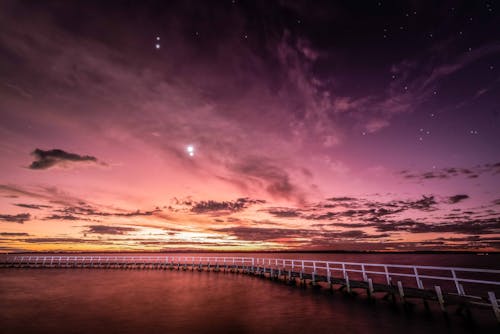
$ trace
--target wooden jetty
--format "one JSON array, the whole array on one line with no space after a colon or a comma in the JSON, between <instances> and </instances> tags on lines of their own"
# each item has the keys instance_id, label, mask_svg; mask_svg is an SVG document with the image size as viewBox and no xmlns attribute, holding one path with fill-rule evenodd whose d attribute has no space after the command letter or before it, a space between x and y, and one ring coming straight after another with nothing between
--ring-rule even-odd
<instances>
[{"instance_id":1,"label":"wooden jetty","mask_svg":"<svg viewBox=\"0 0 500 334\"><path fill-rule=\"evenodd\" d=\"M280 282L305 287L326 288L332 291L339 290L349 294L361 290L366 292L368 298L376 298L377 296L407 305L410 300L422 300L425 307L429 308L429 301L437 303L443 313L447 313L448 308L455 307L457 311L469 312L470 308L489 308L500 324L500 300L496 298L500 293L500 270L430 266L365 263L288 259L241 257L147 256L128 256L86 255L82 256L56 255L20 255L0 257L0 268L80 268L111 269L144 269L194 271L207 271L254 275Z\"/></svg>"}]
</instances>

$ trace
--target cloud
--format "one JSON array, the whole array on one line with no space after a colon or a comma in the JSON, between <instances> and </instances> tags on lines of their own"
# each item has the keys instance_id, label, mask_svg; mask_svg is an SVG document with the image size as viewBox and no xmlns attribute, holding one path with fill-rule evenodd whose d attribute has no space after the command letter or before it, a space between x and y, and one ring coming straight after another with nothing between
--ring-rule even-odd
<instances>
[{"instance_id":1,"label":"cloud","mask_svg":"<svg viewBox=\"0 0 500 334\"><path fill-rule=\"evenodd\" d=\"M69 153L59 149L45 150L37 149L31 153L35 156L35 161L33 161L29 167L31 169L38 170L47 169L59 165L64 166L68 163L78 163L82 162L93 163L99 163L96 157L86 155L82 156L74 153Z\"/></svg>"},{"instance_id":2,"label":"cloud","mask_svg":"<svg viewBox=\"0 0 500 334\"><path fill-rule=\"evenodd\" d=\"M78 243L76 244L85 243L92 243L107 244L104 241L96 239L93 240L80 238L73 238L69 237L65 238L59 237L48 237L46 238L32 238L24 239L23 241L27 243L33 243L37 244L42 243L55 243L59 244Z\"/></svg>"},{"instance_id":3,"label":"cloud","mask_svg":"<svg viewBox=\"0 0 500 334\"><path fill-rule=\"evenodd\" d=\"M31 215L28 213L21 213L23 214L9 215L0 215L0 219L1 221L12 222L22 224L26 221L30 220Z\"/></svg>"},{"instance_id":4,"label":"cloud","mask_svg":"<svg viewBox=\"0 0 500 334\"><path fill-rule=\"evenodd\" d=\"M38 210L46 208L51 208L51 206L46 205L32 204L16 203L15 206L31 209L36 209Z\"/></svg>"},{"instance_id":5,"label":"cloud","mask_svg":"<svg viewBox=\"0 0 500 334\"><path fill-rule=\"evenodd\" d=\"M405 201L399 202L403 205L403 209L415 209L419 210L426 211L434 210L437 203L435 200L434 196L430 196L428 197L424 195L422 199L414 201Z\"/></svg>"},{"instance_id":6,"label":"cloud","mask_svg":"<svg viewBox=\"0 0 500 334\"><path fill-rule=\"evenodd\" d=\"M88 225L86 230L83 231L84 234L96 234L117 235L122 235L127 234L130 232L138 231L137 230L136 228L128 227L117 226L97 225Z\"/></svg>"},{"instance_id":7,"label":"cloud","mask_svg":"<svg viewBox=\"0 0 500 334\"><path fill-rule=\"evenodd\" d=\"M489 218L487 219L479 219L463 221L448 222L442 223L438 222L430 223L423 223L410 219L406 219L398 221L386 221L364 225L362 226L370 226L375 227L376 230L382 232L398 232L421 233L443 233L466 234L493 234L500 233L500 218Z\"/></svg>"},{"instance_id":8,"label":"cloud","mask_svg":"<svg viewBox=\"0 0 500 334\"><path fill-rule=\"evenodd\" d=\"M430 171L420 172L411 172L407 170L403 170L398 173L407 179L416 179L420 181L428 180L433 179L447 179L461 176L467 178L477 178L484 174L492 174L494 175L500 173L500 163L489 163L468 168L458 167L449 167Z\"/></svg>"},{"instance_id":9,"label":"cloud","mask_svg":"<svg viewBox=\"0 0 500 334\"><path fill-rule=\"evenodd\" d=\"M240 198L234 201L218 201L210 200L195 202L184 202L187 204L191 205L191 211L195 213L230 213L240 211L246 208L251 205L256 204L261 204L266 201L261 200L257 200L246 198Z\"/></svg>"},{"instance_id":10,"label":"cloud","mask_svg":"<svg viewBox=\"0 0 500 334\"><path fill-rule=\"evenodd\" d=\"M464 200L469 198L469 196L465 194L459 194L457 195L456 195L449 197L449 200L451 204L455 204L460 202Z\"/></svg>"},{"instance_id":11,"label":"cloud","mask_svg":"<svg viewBox=\"0 0 500 334\"><path fill-rule=\"evenodd\" d=\"M158 209L147 211L143 211L139 210L128 212L113 212L101 211L89 205L82 202L80 205L66 207L62 209L55 210L55 211L63 213L70 215L97 216L110 217L108 216L121 217L128 217L147 216L151 216L158 212L162 210Z\"/></svg>"},{"instance_id":12,"label":"cloud","mask_svg":"<svg viewBox=\"0 0 500 334\"><path fill-rule=\"evenodd\" d=\"M232 227L216 229L215 231L228 233L228 234L236 237L241 240L258 241L266 241L283 238L306 238L311 235L317 233L316 231L303 229L275 228L264 228L256 227L238 226L236 227Z\"/></svg>"},{"instance_id":13,"label":"cloud","mask_svg":"<svg viewBox=\"0 0 500 334\"><path fill-rule=\"evenodd\" d=\"M16 237L25 236L29 236L29 234L28 233L20 232L0 232L0 236L5 236Z\"/></svg>"},{"instance_id":14,"label":"cloud","mask_svg":"<svg viewBox=\"0 0 500 334\"><path fill-rule=\"evenodd\" d=\"M288 172L274 164L269 159L256 157L237 164L230 167L239 175L239 178L245 182L264 188L272 197L279 198L290 199L292 198L299 199L303 198L297 186L293 184L289 175Z\"/></svg>"},{"instance_id":15,"label":"cloud","mask_svg":"<svg viewBox=\"0 0 500 334\"><path fill-rule=\"evenodd\" d=\"M301 213L300 210L287 208L272 208L267 210L267 212L272 215L276 217L288 218L299 217Z\"/></svg>"},{"instance_id":16,"label":"cloud","mask_svg":"<svg viewBox=\"0 0 500 334\"><path fill-rule=\"evenodd\" d=\"M334 197L326 199L329 201L335 202L339 202L354 201L356 200L356 198L348 197L343 196L345 197Z\"/></svg>"},{"instance_id":17,"label":"cloud","mask_svg":"<svg viewBox=\"0 0 500 334\"><path fill-rule=\"evenodd\" d=\"M238 226L232 227L218 229L215 231L228 233L236 237L241 240L256 241L280 241L286 243L295 242L294 238L309 246L318 246L325 242L329 243L333 240L342 241L350 239L373 239L390 237L390 235L386 233L382 234L369 234L364 231L358 230L336 231L323 231L315 229L302 229L280 228L265 228L257 227ZM309 241L304 241L305 239Z\"/></svg>"},{"instance_id":18,"label":"cloud","mask_svg":"<svg viewBox=\"0 0 500 334\"><path fill-rule=\"evenodd\" d=\"M60 215L54 214L43 219L48 220L67 220L71 221L80 220L86 220L72 215Z\"/></svg>"}]
</instances>

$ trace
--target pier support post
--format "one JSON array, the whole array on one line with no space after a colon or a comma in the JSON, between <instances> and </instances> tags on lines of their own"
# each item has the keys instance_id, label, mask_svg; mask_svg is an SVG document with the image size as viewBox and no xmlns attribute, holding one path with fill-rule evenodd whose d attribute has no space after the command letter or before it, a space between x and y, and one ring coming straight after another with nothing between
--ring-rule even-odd
<instances>
[{"instance_id":1,"label":"pier support post","mask_svg":"<svg viewBox=\"0 0 500 334\"><path fill-rule=\"evenodd\" d=\"M368 293L368 297L371 298L373 297L374 290L373 286L373 282L371 278L368 278L368 287L367 291Z\"/></svg>"},{"instance_id":2,"label":"pier support post","mask_svg":"<svg viewBox=\"0 0 500 334\"><path fill-rule=\"evenodd\" d=\"M444 313L446 313L446 312L443 295L441 290L440 286L435 286L435 290L437 299L439 303L441 311Z\"/></svg>"},{"instance_id":3,"label":"pier support post","mask_svg":"<svg viewBox=\"0 0 500 334\"><path fill-rule=\"evenodd\" d=\"M349 293L353 292L351 290L351 288L348 274L346 272L345 274L345 281L348 294Z\"/></svg>"},{"instance_id":4,"label":"pier support post","mask_svg":"<svg viewBox=\"0 0 500 334\"><path fill-rule=\"evenodd\" d=\"M406 303L404 292L403 286L401 281L397 281L398 292L402 303Z\"/></svg>"},{"instance_id":5,"label":"pier support post","mask_svg":"<svg viewBox=\"0 0 500 334\"><path fill-rule=\"evenodd\" d=\"M488 294L489 300L493 309L495 316L498 322L500 323L500 311L497 299L495 294L493 291L489 291Z\"/></svg>"}]
</instances>

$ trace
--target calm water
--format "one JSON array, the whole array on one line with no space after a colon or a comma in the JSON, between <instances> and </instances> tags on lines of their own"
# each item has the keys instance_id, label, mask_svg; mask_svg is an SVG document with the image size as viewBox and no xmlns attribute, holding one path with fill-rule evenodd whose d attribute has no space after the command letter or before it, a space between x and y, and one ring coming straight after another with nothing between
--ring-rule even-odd
<instances>
[{"instance_id":1,"label":"calm water","mask_svg":"<svg viewBox=\"0 0 500 334\"><path fill-rule=\"evenodd\" d=\"M0 269L0 333L228 333L421 333L425 331L447 333L493 332L499 329L495 325L492 311L473 312L475 319L488 325L479 327L472 327L463 319L451 313L449 323L438 311L428 315L418 301L413 312L407 313L399 306L394 306L380 300L372 304L362 296L350 298L338 293L331 295L327 293L290 287L251 276L218 273L143 270L66 269ZM418 264L487 267L499 267L498 256L440 255L389 255L285 254L278 257L299 257L335 260L375 262L407 263L424 262Z\"/></svg>"}]
</instances>

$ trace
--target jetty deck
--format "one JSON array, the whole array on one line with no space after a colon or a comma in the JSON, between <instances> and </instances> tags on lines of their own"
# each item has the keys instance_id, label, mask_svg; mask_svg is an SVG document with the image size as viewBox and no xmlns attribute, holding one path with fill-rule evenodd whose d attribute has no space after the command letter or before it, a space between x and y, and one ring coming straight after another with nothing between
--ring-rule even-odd
<instances>
[{"instance_id":1,"label":"jetty deck","mask_svg":"<svg viewBox=\"0 0 500 334\"><path fill-rule=\"evenodd\" d=\"M445 315L449 307L455 307L456 311L469 313L470 308L485 308L491 310L500 324L499 298L500 292L500 270L433 266L385 264L269 258L239 257L144 256L93 256L89 255L79 256L55 255L23 255L0 257L0 268L64 268L125 269L134 270L145 269L191 271L203 271L224 272L253 275L297 286L329 289L333 291L343 291L350 294L360 290L366 293L369 299L379 297L406 305L411 300L421 300L426 308L429 309L429 302L436 302Z\"/></svg>"}]
</instances>

